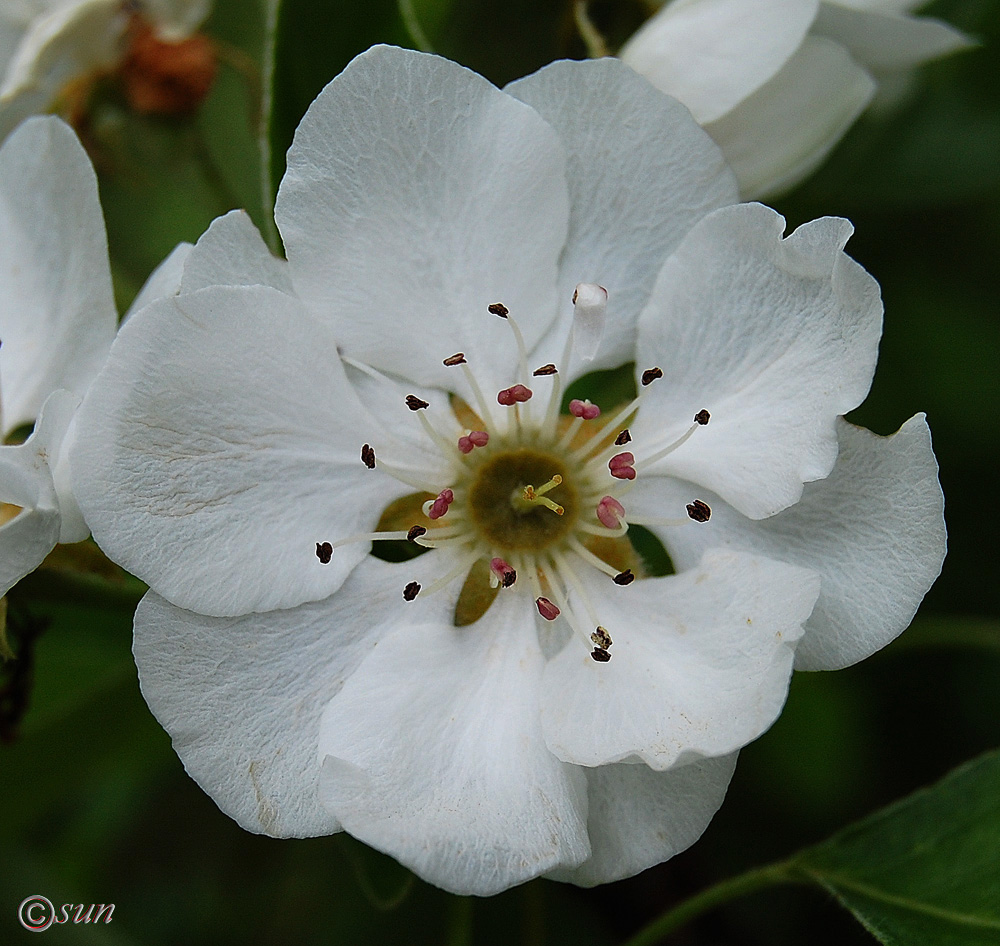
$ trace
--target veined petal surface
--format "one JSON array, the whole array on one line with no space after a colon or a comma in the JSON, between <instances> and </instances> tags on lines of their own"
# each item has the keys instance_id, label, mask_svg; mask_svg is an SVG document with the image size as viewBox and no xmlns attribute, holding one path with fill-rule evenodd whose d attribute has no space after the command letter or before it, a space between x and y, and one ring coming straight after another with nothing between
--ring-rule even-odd
<instances>
[{"instance_id":1,"label":"veined petal surface","mask_svg":"<svg viewBox=\"0 0 1000 946\"><path fill-rule=\"evenodd\" d=\"M177 606L222 616L291 606L330 595L369 549L364 542L339 548L329 565L317 560L316 544L372 530L384 506L407 488L364 467L359 454L371 422L345 379L334 339L295 299L265 287L215 287L159 301L136 314L120 331L107 364L81 409L78 437L70 455L78 500L98 542L108 554Z\"/></svg>"},{"instance_id":2,"label":"veined petal surface","mask_svg":"<svg viewBox=\"0 0 1000 946\"><path fill-rule=\"evenodd\" d=\"M502 302L519 321L530 349L555 317L558 258L567 234L568 202L563 150L554 131L536 112L468 70L438 57L387 47L376 47L356 58L313 102L296 131L274 212L284 242L296 290L317 317L331 324L346 355L419 384L452 386L456 376L440 363L455 351L465 351L487 389L506 385L517 361L495 342L504 326L486 330L489 304Z\"/></svg>"},{"instance_id":3,"label":"veined petal surface","mask_svg":"<svg viewBox=\"0 0 1000 946\"><path fill-rule=\"evenodd\" d=\"M694 228L662 269L650 302L640 319L639 352L663 369L663 378L648 387L632 435L649 443L684 430L698 411L708 409L712 421L644 475L673 475L710 488L749 517L764 518L791 504L801 496L802 484L828 475L837 456L836 418L860 404L869 389L877 355L882 309L878 283L842 250L854 228L844 219L822 218L802 226L783 240L784 220L772 210L756 203L717 210Z\"/></svg>"}]
</instances>

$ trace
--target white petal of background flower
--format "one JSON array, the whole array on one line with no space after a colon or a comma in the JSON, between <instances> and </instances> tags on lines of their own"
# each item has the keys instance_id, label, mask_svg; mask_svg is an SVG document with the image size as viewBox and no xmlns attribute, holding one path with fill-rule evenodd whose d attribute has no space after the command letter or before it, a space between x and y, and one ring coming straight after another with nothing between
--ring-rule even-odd
<instances>
[{"instance_id":1,"label":"white petal of background flower","mask_svg":"<svg viewBox=\"0 0 1000 946\"><path fill-rule=\"evenodd\" d=\"M837 457L836 417L859 405L869 389L877 355L882 309L878 283L842 251L853 229L846 219L822 218L802 226L783 240L784 219L768 208L750 203L716 211L695 227L664 266L640 323L638 350L664 370L664 379L651 385L631 432L636 440L668 435L674 423L679 436L697 411L708 409L712 422L646 474L679 476L711 489L749 516L760 519L790 505L800 497L803 483L827 476Z\"/></svg>"},{"instance_id":2,"label":"white petal of background flower","mask_svg":"<svg viewBox=\"0 0 1000 946\"><path fill-rule=\"evenodd\" d=\"M18 581L37 567L60 539L61 521L61 504L51 471L63 447L63 441L79 401L75 394L61 390L53 393L43 406L33 433L24 444L13 446L0 446L0 503L9 503L22 509L16 516L0 525L0 597Z\"/></svg>"},{"instance_id":3,"label":"white petal of background flower","mask_svg":"<svg viewBox=\"0 0 1000 946\"><path fill-rule=\"evenodd\" d=\"M120 329L110 361L81 408L80 432L70 456L81 507L102 549L170 601L208 614L225 615L294 605L331 594L368 550L361 542L339 549L328 566L318 562L314 544L372 529L385 505L407 489L388 477L371 475L359 458L365 430L373 426L344 377L335 339L294 298L264 287L216 287L157 302L137 313Z\"/></svg>"},{"instance_id":4,"label":"white petal of background flower","mask_svg":"<svg viewBox=\"0 0 1000 946\"><path fill-rule=\"evenodd\" d=\"M728 112L773 77L797 50L816 16L819 0L675 0L650 19L619 52L623 60L664 92L683 101L700 124L710 123Z\"/></svg>"},{"instance_id":5,"label":"white petal of background flower","mask_svg":"<svg viewBox=\"0 0 1000 946\"><path fill-rule=\"evenodd\" d=\"M806 486L801 501L774 517L753 522L710 494L701 496L713 508L712 520L701 527L657 531L680 570L693 566L707 548L720 547L748 550L813 569L822 576L821 594L796 653L796 668L804 670L838 669L856 663L885 646L909 625L924 595L940 571L946 543L942 495L928 429L923 415L916 415L891 437L881 437L841 420L838 425L840 453L830 477ZM639 512L662 515L665 505L683 503L691 493L691 484L662 482L654 488L648 483L639 483L631 500Z\"/></svg>"},{"instance_id":6,"label":"white petal of background flower","mask_svg":"<svg viewBox=\"0 0 1000 946\"><path fill-rule=\"evenodd\" d=\"M162 726L167 730L187 771L227 814L248 830L279 837L322 835L341 830L336 817L319 803L319 720L327 704L382 636L420 620L446 622L445 611L455 603L444 595L408 604L402 600L395 567L370 557L353 571L337 595L295 608L233 618L213 618L180 609L149 592L136 612L134 650L143 695ZM411 573L427 582L428 561L415 560Z\"/></svg>"},{"instance_id":7,"label":"white petal of background flower","mask_svg":"<svg viewBox=\"0 0 1000 946\"><path fill-rule=\"evenodd\" d=\"M551 872L548 877L588 887L623 879L667 860L686 849L700 837L724 799L737 759L736 753L723 757L701 760L660 773L643 764L617 764L585 769L588 791L588 830L593 852L591 857L576 869Z\"/></svg>"},{"instance_id":8,"label":"white petal of background flower","mask_svg":"<svg viewBox=\"0 0 1000 946\"><path fill-rule=\"evenodd\" d=\"M73 132L60 120L50 117L30 119L0 149L0 352L0 394L2 398L4 436L19 425L33 421L49 392L64 387L82 396L105 360L117 323L107 256L107 244L94 171Z\"/></svg>"},{"instance_id":9,"label":"white petal of background flower","mask_svg":"<svg viewBox=\"0 0 1000 946\"><path fill-rule=\"evenodd\" d=\"M876 83L865 69L859 66L843 46L823 37L807 36L798 50L774 77L745 100L743 104L705 127L721 147L738 178L743 196L750 198L768 192L779 192L791 187L813 171L869 103L876 90Z\"/></svg>"},{"instance_id":10,"label":"white petal of background flower","mask_svg":"<svg viewBox=\"0 0 1000 946\"><path fill-rule=\"evenodd\" d=\"M927 17L904 16L873 9L869 11L847 8L851 5L826 1L821 4L813 30L818 35L825 36L844 45L857 62L877 74L904 70L969 46L972 41L960 31L945 22Z\"/></svg>"},{"instance_id":11,"label":"white petal of background flower","mask_svg":"<svg viewBox=\"0 0 1000 946\"><path fill-rule=\"evenodd\" d=\"M542 689L542 719L547 742L554 753L565 761L592 767L637 759L660 771L704 757L728 755L762 734L773 722L784 705L796 641L819 593L819 578L815 572L748 555L721 551L706 553L699 566L673 576L645 580L623 588L608 581L588 588L606 625L614 628L611 662L597 663L573 641L546 666Z\"/></svg>"},{"instance_id":12,"label":"white petal of background flower","mask_svg":"<svg viewBox=\"0 0 1000 946\"><path fill-rule=\"evenodd\" d=\"M475 74L445 60L419 53L376 47L355 59L316 99L298 126L274 209L297 291L316 316L335 329L344 354L422 384L454 383L454 373L441 365L441 358L462 350L483 374L490 372L506 383L515 360L498 358L497 347L480 328L486 305L502 301L520 321L530 348L555 316L557 261L565 238L568 214L564 153L554 132L535 112Z\"/></svg>"},{"instance_id":13,"label":"white petal of background flower","mask_svg":"<svg viewBox=\"0 0 1000 946\"><path fill-rule=\"evenodd\" d=\"M571 210L569 234L560 263L558 301L560 318L534 355L538 364L560 360L568 326L573 317L572 293L579 282L600 283L609 293L608 323L600 351L582 370L616 366L634 357L637 318L646 302L662 263L688 230L709 211L738 201L737 186L717 147L680 104L663 95L615 59L592 62L558 62L507 86L505 91L532 106L557 131L566 153ZM559 365L564 375L573 375L573 365Z\"/></svg>"},{"instance_id":14,"label":"white petal of background flower","mask_svg":"<svg viewBox=\"0 0 1000 946\"><path fill-rule=\"evenodd\" d=\"M424 879L458 894L490 895L559 867L576 867L591 854L586 831L586 782L583 772L560 762L549 752L542 737L538 700L545 663L537 642L529 599L501 594L485 618L473 626L457 629L440 620L404 627L384 637L347 682L323 715L320 739L322 799L352 835L393 856Z\"/></svg>"}]
</instances>

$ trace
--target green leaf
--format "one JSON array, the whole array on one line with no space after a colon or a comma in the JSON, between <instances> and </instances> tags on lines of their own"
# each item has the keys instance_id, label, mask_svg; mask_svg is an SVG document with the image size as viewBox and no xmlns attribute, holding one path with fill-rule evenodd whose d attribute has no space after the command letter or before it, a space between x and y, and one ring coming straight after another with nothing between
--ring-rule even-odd
<instances>
[{"instance_id":1,"label":"green leaf","mask_svg":"<svg viewBox=\"0 0 1000 946\"><path fill-rule=\"evenodd\" d=\"M935 786L922 790L836 834L831 839L796 856L789 866L833 893L877 939L888 946L995 946L1000 940L1000 751L993 751L951 773Z\"/></svg>"}]
</instances>

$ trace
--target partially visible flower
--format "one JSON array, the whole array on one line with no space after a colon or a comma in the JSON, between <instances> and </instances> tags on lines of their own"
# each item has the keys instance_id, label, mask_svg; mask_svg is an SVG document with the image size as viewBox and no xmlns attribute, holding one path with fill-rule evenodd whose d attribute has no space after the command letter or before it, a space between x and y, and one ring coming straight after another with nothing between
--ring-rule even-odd
<instances>
[{"instance_id":1,"label":"partially visible flower","mask_svg":"<svg viewBox=\"0 0 1000 946\"><path fill-rule=\"evenodd\" d=\"M134 647L143 693L193 778L244 828L281 837L348 831L443 887L461 893L490 894L540 874L589 885L625 877L673 855L695 841L722 800L738 751L777 717L802 633L825 638L829 622L809 623L817 596L854 594L843 572L868 566L850 503L832 510L816 549L775 536L765 558L748 543L688 555L679 574L649 578L626 539L630 523L658 530L666 542L712 526L716 502L728 520L780 521L837 475L839 418L867 395L882 323L878 284L843 252L850 223L825 217L784 236L784 220L762 205L733 205L736 187L717 149L686 111L616 60L554 64L502 91L440 58L380 47L360 56L315 100L298 128L275 210L288 261L273 259L243 213L217 219L186 260L180 294L150 306L123 328L83 407L72 462L80 502L102 548L152 586L136 615ZM825 650L872 651L902 629L940 565L944 533L933 459L925 437L905 469L871 473L864 494L879 511L861 522L887 549L886 570L916 570L916 581L886 581L881 625L851 624ZM637 398L617 408L574 397L559 417L565 386L587 370L636 360ZM429 549L419 558L389 564L369 552L387 538ZM870 460L910 438L860 447Z\"/></svg>"},{"instance_id":2,"label":"partially visible flower","mask_svg":"<svg viewBox=\"0 0 1000 946\"><path fill-rule=\"evenodd\" d=\"M92 80L124 66L125 93L144 111L143 104L165 102L164 95L149 92L151 88L164 88L163 73L172 74L173 95L185 87L203 97L214 73L214 60L205 58L204 40L192 35L206 17L212 0L22 0L0 4L0 141L26 117L54 109L64 110L71 119L85 100Z\"/></svg>"},{"instance_id":3,"label":"partially visible flower","mask_svg":"<svg viewBox=\"0 0 1000 946\"><path fill-rule=\"evenodd\" d=\"M894 89L912 67L970 45L968 38L945 22L909 14L921 0L673 0L645 24L620 50L621 58L663 91L681 100L718 143L740 181L741 193L748 198L778 193L793 186L814 170L870 102L881 84Z\"/></svg>"},{"instance_id":4,"label":"partially visible flower","mask_svg":"<svg viewBox=\"0 0 1000 946\"><path fill-rule=\"evenodd\" d=\"M20 428L35 426L25 443L0 445L0 596L40 563L57 542L78 542L90 534L72 495L66 445L75 409L107 357L117 326L103 218L99 202L97 182L89 160L71 129L54 116L29 118L0 148L0 431L5 442ZM137 304L172 290L183 249L148 283Z\"/></svg>"}]
</instances>

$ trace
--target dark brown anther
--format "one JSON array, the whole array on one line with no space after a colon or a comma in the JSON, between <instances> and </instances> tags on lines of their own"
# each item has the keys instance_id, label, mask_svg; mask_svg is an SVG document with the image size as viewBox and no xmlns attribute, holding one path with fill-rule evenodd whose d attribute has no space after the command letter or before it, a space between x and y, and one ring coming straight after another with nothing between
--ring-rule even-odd
<instances>
[{"instance_id":1,"label":"dark brown anther","mask_svg":"<svg viewBox=\"0 0 1000 946\"><path fill-rule=\"evenodd\" d=\"M422 586L416 581L410 581L405 587L403 591L403 597L407 602L414 600L418 594Z\"/></svg>"},{"instance_id":2,"label":"dark brown anther","mask_svg":"<svg viewBox=\"0 0 1000 946\"><path fill-rule=\"evenodd\" d=\"M551 363L544 365L533 371L533 376L547 376L557 374L557 369L555 365Z\"/></svg>"},{"instance_id":3,"label":"dark brown anther","mask_svg":"<svg viewBox=\"0 0 1000 946\"><path fill-rule=\"evenodd\" d=\"M413 525L407 533L407 540L414 543L416 539L426 534L428 530L424 527L420 525Z\"/></svg>"},{"instance_id":4,"label":"dark brown anther","mask_svg":"<svg viewBox=\"0 0 1000 946\"><path fill-rule=\"evenodd\" d=\"M591 658L597 662L605 663L611 660L611 655L607 650L596 648L591 653Z\"/></svg>"},{"instance_id":5,"label":"dark brown anther","mask_svg":"<svg viewBox=\"0 0 1000 946\"><path fill-rule=\"evenodd\" d=\"M694 422L703 426L708 424L711 416L707 410L703 409L694 416Z\"/></svg>"},{"instance_id":6,"label":"dark brown anther","mask_svg":"<svg viewBox=\"0 0 1000 946\"><path fill-rule=\"evenodd\" d=\"M647 386L656 380L663 377L663 372L658 366L644 371L641 377L641 383L643 386Z\"/></svg>"},{"instance_id":7,"label":"dark brown anther","mask_svg":"<svg viewBox=\"0 0 1000 946\"><path fill-rule=\"evenodd\" d=\"M411 394L408 394L405 399L406 405L411 411L417 411L429 407L429 403Z\"/></svg>"},{"instance_id":8,"label":"dark brown anther","mask_svg":"<svg viewBox=\"0 0 1000 946\"><path fill-rule=\"evenodd\" d=\"M448 366L457 366L466 363L465 353L459 352L443 360L443 365Z\"/></svg>"},{"instance_id":9,"label":"dark brown anther","mask_svg":"<svg viewBox=\"0 0 1000 946\"><path fill-rule=\"evenodd\" d=\"M626 568L625 570L614 576L613 581L617 584L623 586L630 584L635 580L635 576L631 571L631 569Z\"/></svg>"},{"instance_id":10,"label":"dark brown anther","mask_svg":"<svg viewBox=\"0 0 1000 946\"><path fill-rule=\"evenodd\" d=\"M488 311L493 314L502 318L507 318L509 314L509 309L501 303L496 303L488 305Z\"/></svg>"},{"instance_id":11,"label":"dark brown anther","mask_svg":"<svg viewBox=\"0 0 1000 946\"><path fill-rule=\"evenodd\" d=\"M693 503L686 506L687 512L690 518L697 522L703 523L708 521L711 517L711 508L704 502L696 499Z\"/></svg>"},{"instance_id":12,"label":"dark brown anther","mask_svg":"<svg viewBox=\"0 0 1000 946\"><path fill-rule=\"evenodd\" d=\"M501 583L503 588L509 588L515 583L517 575L515 569L511 569L504 573Z\"/></svg>"},{"instance_id":13,"label":"dark brown anther","mask_svg":"<svg viewBox=\"0 0 1000 946\"><path fill-rule=\"evenodd\" d=\"M622 430L614 441L615 445L620 446L630 442L632 440L629 429Z\"/></svg>"},{"instance_id":14,"label":"dark brown anther","mask_svg":"<svg viewBox=\"0 0 1000 946\"><path fill-rule=\"evenodd\" d=\"M333 554L333 547L330 542L316 543L316 553L317 557L322 564L327 564L331 561Z\"/></svg>"},{"instance_id":15,"label":"dark brown anther","mask_svg":"<svg viewBox=\"0 0 1000 946\"><path fill-rule=\"evenodd\" d=\"M612 646L612 640L607 630L602 626L597 626L595 632L591 635L591 639L596 646L600 649L606 651Z\"/></svg>"},{"instance_id":16,"label":"dark brown anther","mask_svg":"<svg viewBox=\"0 0 1000 946\"><path fill-rule=\"evenodd\" d=\"M368 469L374 469L376 466L376 458L374 450L367 442L361 449L361 460Z\"/></svg>"}]
</instances>

